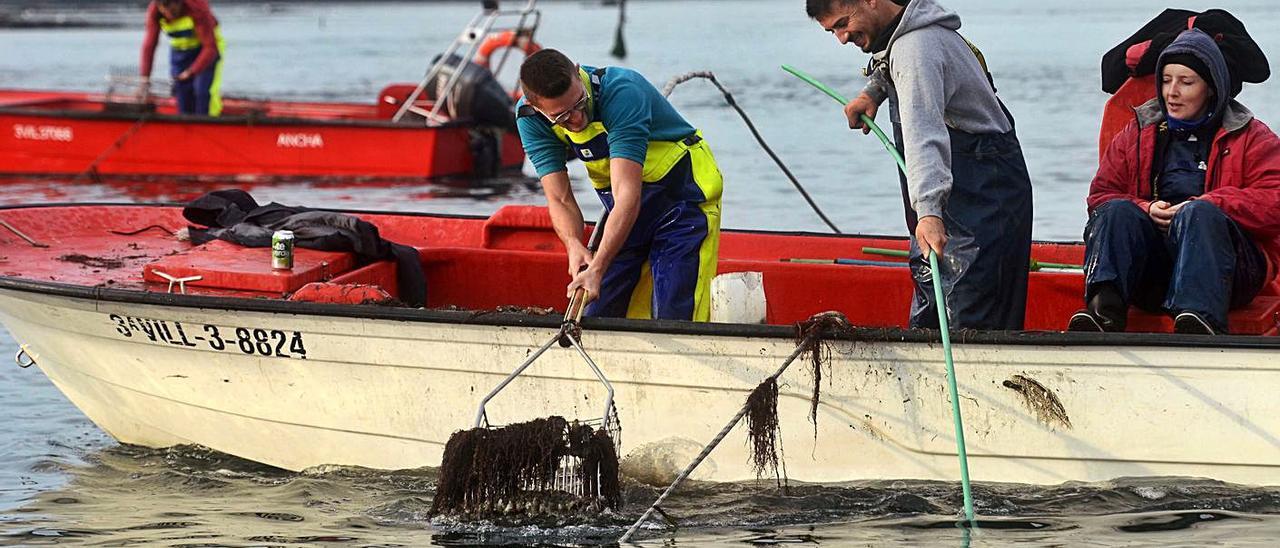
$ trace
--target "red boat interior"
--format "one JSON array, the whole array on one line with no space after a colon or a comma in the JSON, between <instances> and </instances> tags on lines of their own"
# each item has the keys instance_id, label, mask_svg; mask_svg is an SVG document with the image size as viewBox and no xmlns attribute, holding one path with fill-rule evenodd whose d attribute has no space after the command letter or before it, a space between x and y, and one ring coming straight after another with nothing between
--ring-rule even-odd
<instances>
[{"instance_id":1,"label":"red boat interior","mask_svg":"<svg viewBox=\"0 0 1280 548\"><path fill-rule=\"evenodd\" d=\"M297 248L292 271L272 271L269 248L242 248L220 240L197 247L174 236L187 225L179 207L70 205L0 209L0 275L35 281L158 292L185 290L189 294L356 304L384 301L399 294L394 265L386 260L360 266L351 254ZM394 214L359 214L379 227L382 237L418 248L427 277L428 308L490 310L507 306L564 309L567 278L565 256L544 207L507 205L487 219ZM848 259L905 261L864 253L865 246L906 250L907 242L901 238L725 231L722 236L719 272L762 272L770 324L787 325L826 310L841 310L857 325L871 327L905 326L912 288L904 267L797 263L783 259ZM1026 325L1029 330L1063 330L1070 315L1081 306L1083 283L1081 272L1041 270L1031 273ZM1277 335L1280 297L1274 284L1245 308L1233 312L1230 319L1233 334ZM1035 243L1032 255L1039 262L1080 264L1084 252L1081 244ZM1167 316L1132 310L1130 331L1169 332L1172 326ZM200 278L171 285L168 278Z\"/></svg>"},{"instance_id":2,"label":"red boat interior","mask_svg":"<svg viewBox=\"0 0 1280 548\"><path fill-rule=\"evenodd\" d=\"M245 117L299 119L333 121L390 121L415 88L413 84L392 84L383 89L374 103L290 102L258 100L232 97L225 97L222 117ZM117 94L113 97L101 94L40 90L0 90L0 108L15 108L82 113L136 115L142 106L129 95ZM177 115L177 104L172 98L154 97L155 113L166 115ZM432 101L421 99L415 102L415 107L429 111L433 105Z\"/></svg>"}]
</instances>

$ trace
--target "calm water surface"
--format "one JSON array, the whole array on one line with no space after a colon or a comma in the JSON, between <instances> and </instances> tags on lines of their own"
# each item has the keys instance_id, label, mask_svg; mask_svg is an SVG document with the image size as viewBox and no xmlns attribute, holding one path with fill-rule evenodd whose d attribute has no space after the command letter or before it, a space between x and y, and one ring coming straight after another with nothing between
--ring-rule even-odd
<instances>
[{"instance_id":1,"label":"calm water surface","mask_svg":"<svg viewBox=\"0 0 1280 548\"><path fill-rule=\"evenodd\" d=\"M196 448L150 450L119 446L80 414L37 370L0 369L0 545L332 546L596 545L610 542L657 491L632 484L621 516L569 517L558 523L469 525L427 520L435 471L382 472L337 468L288 473ZM683 525L677 532L650 530L646 543L674 546L729 546L791 544L926 546L1274 546L1280 534L1280 491L1183 478L1145 478L1099 484L1040 487L993 484L976 485L979 513L989 518L982 533L970 538L951 524L961 502L957 485L902 481L795 487L784 493L771 484L698 485L687 489L668 507ZM710 69L733 92L769 142L845 232L903 234L894 166L874 139L848 132L836 104L777 69L783 63L795 64L850 95L858 89L865 55L836 43L805 17L799 1L630 2L626 33L631 65L660 85L681 72ZM1015 114L1035 187L1035 236L1042 239L1078 239L1083 223L1083 199L1096 162L1098 115L1105 97L1098 84L1099 55L1163 8L1162 2L954 0L945 3L965 17L964 34L984 50L1004 100ZM434 4L358 2L276 7L253 3L217 6L229 46L225 69L228 95L370 102L387 82L413 81L475 12L474 3ZM181 201L224 186L247 187L258 199L321 207L487 214L508 203L540 203L537 183L525 176L486 181L453 180L399 185L321 181L268 184L253 182L109 181L97 184L65 180L7 181L0 185L0 204L57 201ZM725 227L823 231L823 227L710 85L697 81L679 87L672 99L688 119L704 130L726 175ZM102 89L108 73L133 70L140 38L139 12L108 10L91 16L132 23L126 28L0 31L0 87ZM608 64L616 12L589 2L545 2L540 41L588 64ZM1240 16L1272 57L1280 53L1280 4L1268 0L1216 2ZM1240 99L1266 121L1280 121L1280 85L1248 86ZM17 351L15 343L3 332L0 355ZM598 212L594 197L582 191L579 202Z\"/></svg>"}]
</instances>

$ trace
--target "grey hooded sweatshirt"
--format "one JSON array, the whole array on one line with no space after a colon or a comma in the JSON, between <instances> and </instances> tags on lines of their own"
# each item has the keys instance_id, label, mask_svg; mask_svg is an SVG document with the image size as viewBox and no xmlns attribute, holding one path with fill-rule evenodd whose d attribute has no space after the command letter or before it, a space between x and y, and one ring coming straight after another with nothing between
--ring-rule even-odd
<instances>
[{"instance_id":1,"label":"grey hooded sweatshirt","mask_svg":"<svg viewBox=\"0 0 1280 548\"><path fill-rule=\"evenodd\" d=\"M912 0L904 9L901 21L891 37L886 50L873 55L873 69L864 91L879 103L889 97L892 121L902 123L903 143L907 166L907 184L910 201L918 216L941 216L952 186L950 128L973 134L1010 132L1012 128L997 99L984 69L967 43L957 32L961 25L960 16L931 0Z\"/></svg>"}]
</instances>

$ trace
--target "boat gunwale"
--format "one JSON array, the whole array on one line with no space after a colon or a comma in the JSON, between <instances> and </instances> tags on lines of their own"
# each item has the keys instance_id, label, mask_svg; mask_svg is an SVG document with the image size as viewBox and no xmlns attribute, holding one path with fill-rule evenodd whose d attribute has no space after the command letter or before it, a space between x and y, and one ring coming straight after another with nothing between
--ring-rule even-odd
<instances>
[{"instance_id":1,"label":"boat gunwale","mask_svg":"<svg viewBox=\"0 0 1280 548\"><path fill-rule=\"evenodd\" d=\"M441 124L429 126L381 119L362 119L277 117L253 114L215 117L177 114L146 114L79 111L74 109L40 109L29 106L18 105L14 106L0 106L0 115L99 121L116 121L124 123L134 123L145 120L151 123L163 123L202 124L250 127L273 126L337 126L344 128L410 130L467 128L476 125L469 120L452 120Z\"/></svg>"},{"instance_id":2,"label":"boat gunwale","mask_svg":"<svg viewBox=\"0 0 1280 548\"><path fill-rule=\"evenodd\" d=\"M317 303L258 298L176 294L26 279L12 276L0 276L0 288L22 292L116 303L329 317L504 327L558 328L562 322L559 316L476 310L454 310L390 307L369 305ZM1105 346L1222 349L1280 349L1280 337L1257 335L1191 335L1171 333L1096 333L1053 331L997 331L955 330L952 337L960 344L991 345L1092 347ZM613 318L583 318L582 327L587 330L665 335L698 335L741 338L795 339L795 326ZM836 335L832 338L859 342L941 343L938 330L894 327L855 327L851 334ZM154 203L83 202L79 203L50 203L0 206L0 211L60 207L181 207L186 204ZM314 208L321 210L357 214L485 220L483 215ZM775 231L752 229L726 229L725 232L816 237L907 239L903 237L848 234L823 234L800 231ZM1078 243L1035 241L1039 243Z\"/></svg>"}]
</instances>

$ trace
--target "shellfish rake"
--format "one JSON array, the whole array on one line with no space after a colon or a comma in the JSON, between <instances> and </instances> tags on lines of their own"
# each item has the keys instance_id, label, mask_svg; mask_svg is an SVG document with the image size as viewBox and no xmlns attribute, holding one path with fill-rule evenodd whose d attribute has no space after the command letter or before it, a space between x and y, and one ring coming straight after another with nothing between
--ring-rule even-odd
<instances>
[{"instance_id":1,"label":"shellfish rake","mask_svg":"<svg viewBox=\"0 0 1280 548\"><path fill-rule=\"evenodd\" d=\"M570 506L602 507L616 508L619 503L618 457L621 429L613 402L614 390L607 377L581 345L579 325L586 299L585 290L579 289L572 295L560 329L481 400L473 429L455 432L446 445L440 472L440 479L431 513L485 514L519 512L531 514L548 503L566 503ZM556 416L502 426L491 426L486 410L486 405L521 375L556 343L574 350L592 371L606 391L601 419L571 420ZM607 211L593 232L587 248L594 253L599 244L607 217Z\"/></svg>"}]
</instances>

